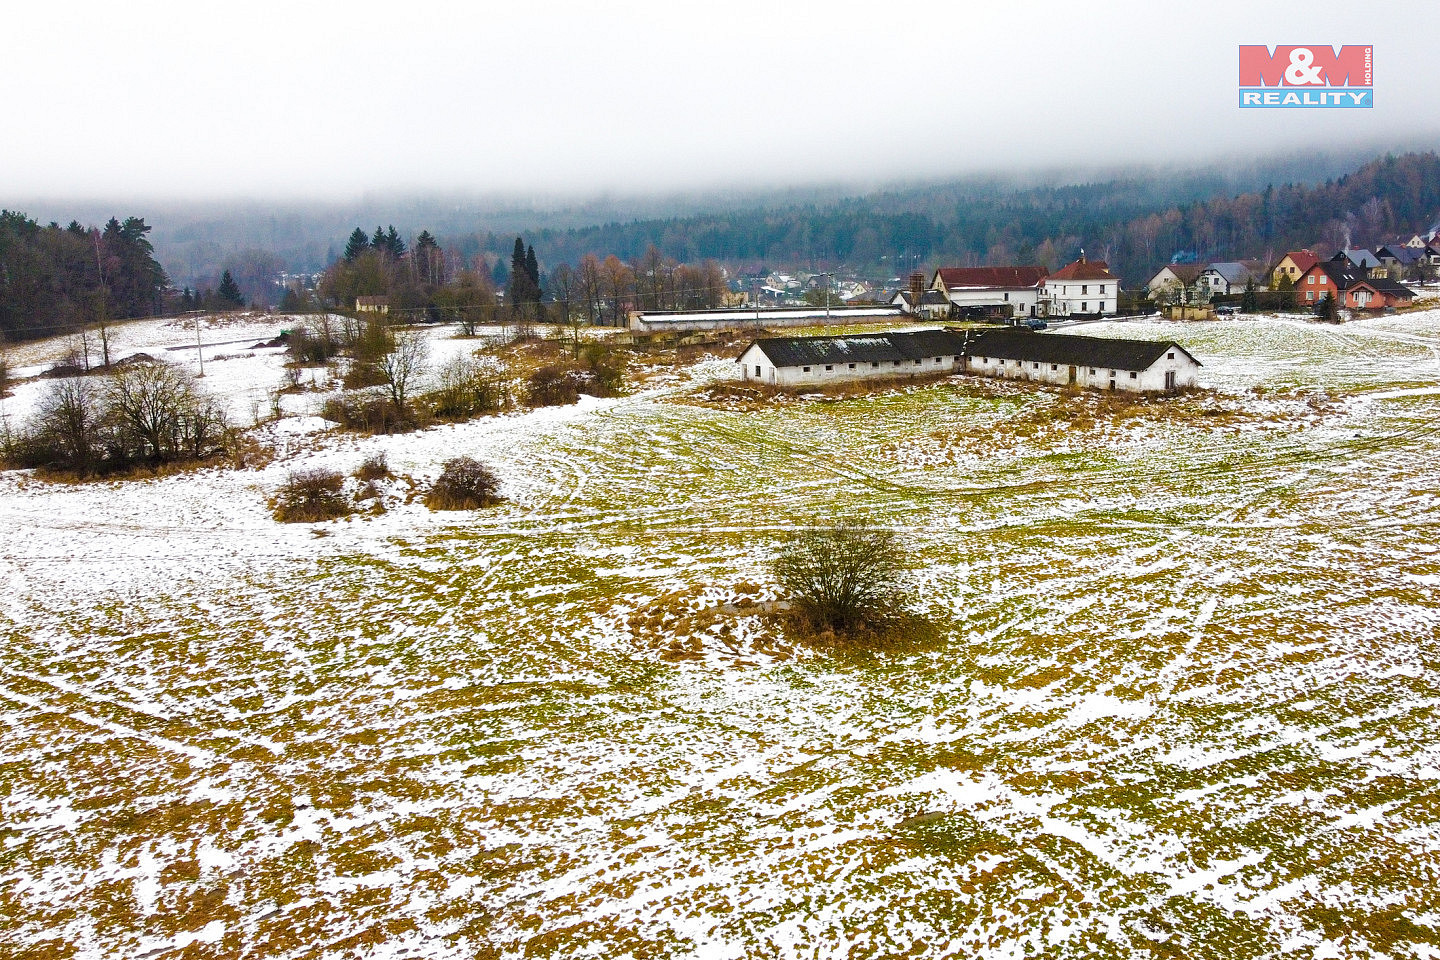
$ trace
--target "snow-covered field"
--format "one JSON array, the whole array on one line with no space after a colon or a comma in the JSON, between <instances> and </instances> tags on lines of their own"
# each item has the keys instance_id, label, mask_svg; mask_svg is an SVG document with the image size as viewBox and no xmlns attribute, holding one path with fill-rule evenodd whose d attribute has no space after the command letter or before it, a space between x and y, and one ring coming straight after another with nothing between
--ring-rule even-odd
<instances>
[{"instance_id":1,"label":"snow-covered field","mask_svg":"<svg viewBox=\"0 0 1440 960\"><path fill-rule=\"evenodd\" d=\"M1038 421L1064 399L1051 392L969 390L960 379L878 396L740 412L672 402L661 390L381 439L333 435L301 413L263 428L283 453L269 468L107 484L57 485L0 474L0 939L14 956L417 957L1115 957L1440 957L1440 540L1440 310L1328 327L1282 318L1197 324L1088 324L1077 333L1175 338L1204 361L1203 378L1253 415L1139 418L990 439L991 425ZM768 590L765 561L787 528L859 516L897 528L914 548L918 607L944 628L942 642L891 658L834 659L764 642L757 621L677 617L677 595L710 605ZM442 514L398 500L386 514L313 526L275 524L264 501L295 466L353 467L375 449L420 483L458 452L487 460L505 480L506 505L477 514ZM242 342L206 355L206 386L236 398L280 381L279 358ZM179 345L187 333L155 324L134 334L135 350ZM253 342L275 335L273 320L232 339ZM436 352L470 347L436 334Z\"/></svg>"}]
</instances>

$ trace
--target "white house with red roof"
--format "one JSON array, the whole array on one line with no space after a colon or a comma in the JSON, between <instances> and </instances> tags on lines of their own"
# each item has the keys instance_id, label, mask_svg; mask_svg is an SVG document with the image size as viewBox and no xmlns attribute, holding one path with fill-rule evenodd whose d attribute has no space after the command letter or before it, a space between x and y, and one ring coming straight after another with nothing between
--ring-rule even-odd
<instances>
[{"instance_id":1,"label":"white house with red roof","mask_svg":"<svg viewBox=\"0 0 1440 960\"><path fill-rule=\"evenodd\" d=\"M1040 314L1041 288L1046 275L1045 268L1037 266L1005 266L1001 267L970 267L940 268L935 273L930 289L942 293L952 305L955 313L961 316L982 316L1006 320L1023 317L1034 317Z\"/></svg>"},{"instance_id":2,"label":"white house with red roof","mask_svg":"<svg viewBox=\"0 0 1440 960\"><path fill-rule=\"evenodd\" d=\"M1047 307L1050 316L1066 316L1074 314L1094 315L1118 312L1119 279L1109 269L1105 261L1088 261L1082 250L1081 257L1043 280L1041 291L1042 304Z\"/></svg>"}]
</instances>

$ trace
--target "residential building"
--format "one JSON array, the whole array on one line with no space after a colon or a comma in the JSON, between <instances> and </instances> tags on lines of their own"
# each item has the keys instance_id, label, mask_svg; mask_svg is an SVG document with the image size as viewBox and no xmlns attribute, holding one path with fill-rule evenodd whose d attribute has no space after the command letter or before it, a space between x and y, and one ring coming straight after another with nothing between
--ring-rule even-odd
<instances>
[{"instance_id":1,"label":"residential building","mask_svg":"<svg viewBox=\"0 0 1440 960\"><path fill-rule=\"evenodd\" d=\"M389 314L388 298L383 296L361 296L356 299L355 309L356 313L370 313Z\"/></svg>"},{"instance_id":2,"label":"residential building","mask_svg":"<svg viewBox=\"0 0 1440 960\"><path fill-rule=\"evenodd\" d=\"M1082 252L1078 259L1045 278L1041 286L1042 305L1050 316L1097 315L1116 312L1118 308L1119 281L1109 270L1105 261L1088 261Z\"/></svg>"},{"instance_id":3,"label":"residential building","mask_svg":"<svg viewBox=\"0 0 1440 960\"><path fill-rule=\"evenodd\" d=\"M1196 281L1197 298L1205 302L1216 296L1225 296L1242 293L1252 281L1257 288L1263 288L1267 285L1261 261L1249 260L1212 263L1202 270Z\"/></svg>"},{"instance_id":4,"label":"residential building","mask_svg":"<svg viewBox=\"0 0 1440 960\"><path fill-rule=\"evenodd\" d=\"M1368 271L1352 262L1343 251L1330 260L1319 262L1304 274L1296 288L1297 301L1302 305L1315 306L1327 296L1335 297L1338 305L1353 309L1381 309L1408 305L1415 297L1412 291L1387 277L1371 277Z\"/></svg>"},{"instance_id":5,"label":"residential building","mask_svg":"<svg viewBox=\"0 0 1440 960\"><path fill-rule=\"evenodd\" d=\"M1307 249L1288 252L1282 256L1270 273L1270 289L1278 289L1281 285L1283 280L1288 280L1292 287L1305 272L1311 268L1319 259L1318 255Z\"/></svg>"},{"instance_id":6,"label":"residential building","mask_svg":"<svg viewBox=\"0 0 1440 960\"><path fill-rule=\"evenodd\" d=\"M921 291L918 298L909 289L898 292L890 302L908 313L932 320L941 320L949 317L952 307L951 301L940 290L929 289Z\"/></svg>"},{"instance_id":7,"label":"residential building","mask_svg":"<svg viewBox=\"0 0 1440 960\"><path fill-rule=\"evenodd\" d=\"M1195 283L1203 267L1197 264L1171 263L1160 269L1146 285L1147 296L1158 302L1168 304L1183 304L1195 299Z\"/></svg>"},{"instance_id":8,"label":"residential building","mask_svg":"<svg viewBox=\"0 0 1440 960\"><path fill-rule=\"evenodd\" d=\"M1041 315L1041 288L1046 275L1045 268L1037 266L943 268L936 270L930 289L941 293L954 306L954 315L966 317L985 317L1004 320Z\"/></svg>"}]
</instances>

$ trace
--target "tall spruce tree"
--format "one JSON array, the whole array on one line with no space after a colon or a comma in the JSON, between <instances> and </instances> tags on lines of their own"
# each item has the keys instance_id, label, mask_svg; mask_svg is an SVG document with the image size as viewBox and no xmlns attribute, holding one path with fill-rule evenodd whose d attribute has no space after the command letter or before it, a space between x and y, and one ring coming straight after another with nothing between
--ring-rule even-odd
<instances>
[{"instance_id":1,"label":"tall spruce tree","mask_svg":"<svg viewBox=\"0 0 1440 960\"><path fill-rule=\"evenodd\" d=\"M529 293L532 300L538 303L542 298L538 261L532 244L527 249L525 259L525 270L530 282L530 288Z\"/></svg>"},{"instance_id":2,"label":"tall spruce tree","mask_svg":"<svg viewBox=\"0 0 1440 960\"><path fill-rule=\"evenodd\" d=\"M343 257L346 263L353 263L362 254L370 248L370 242L365 232L357 226L347 242Z\"/></svg>"},{"instance_id":3,"label":"tall spruce tree","mask_svg":"<svg viewBox=\"0 0 1440 960\"><path fill-rule=\"evenodd\" d=\"M221 309L236 309L244 307L244 298L239 286L233 278L229 270L224 270L221 280L217 290L216 297Z\"/></svg>"},{"instance_id":4,"label":"tall spruce tree","mask_svg":"<svg viewBox=\"0 0 1440 960\"><path fill-rule=\"evenodd\" d=\"M406 245L393 224L389 225L385 238L385 248L387 253L393 258L397 260L405 256L406 250Z\"/></svg>"}]
</instances>

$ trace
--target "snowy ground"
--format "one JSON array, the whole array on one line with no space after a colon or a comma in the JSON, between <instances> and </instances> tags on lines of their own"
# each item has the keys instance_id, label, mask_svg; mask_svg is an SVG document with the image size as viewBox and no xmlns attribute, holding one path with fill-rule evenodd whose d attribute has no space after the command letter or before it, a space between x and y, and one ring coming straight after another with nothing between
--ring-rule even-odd
<instances>
[{"instance_id":1,"label":"snowy ground","mask_svg":"<svg viewBox=\"0 0 1440 960\"><path fill-rule=\"evenodd\" d=\"M1203 359L1205 380L1260 411L1245 421L1143 419L992 444L985 425L1023 420L1062 400L1044 391L982 395L953 380L887 395L742 413L668 402L657 392L373 440L311 432L317 421L297 416L268 427L285 456L267 469L71 487L0 475L0 937L22 956L375 957L595 956L822 957L1440 956L1440 687L1433 673L1440 655L1440 311L1323 327L1293 319L1085 325L1083 334L1173 337ZM657 645L648 623L668 624L666 598L691 588L713 601L766 588L765 560L786 528L856 515L895 527L915 548L918 606L946 629L938 646L882 660L837 660L764 646L745 619ZM423 481L458 452L486 459L506 481L507 505L478 514L439 514L398 501L387 514L314 526L275 524L264 501L292 467L324 463L347 469L382 447L396 471ZM207 386L278 381L279 359L207 360Z\"/></svg>"}]
</instances>

